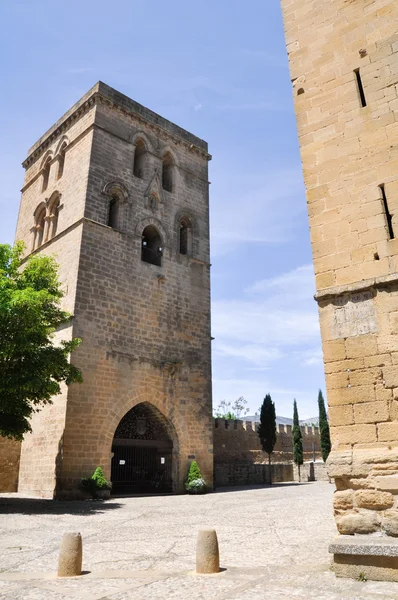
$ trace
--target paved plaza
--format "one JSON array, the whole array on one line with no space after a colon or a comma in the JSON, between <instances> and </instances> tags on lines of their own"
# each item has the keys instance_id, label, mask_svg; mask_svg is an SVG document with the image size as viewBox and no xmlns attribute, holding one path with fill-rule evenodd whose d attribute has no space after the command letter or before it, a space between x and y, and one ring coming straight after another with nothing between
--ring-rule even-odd
<instances>
[{"instance_id":1,"label":"paved plaza","mask_svg":"<svg viewBox=\"0 0 398 600\"><path fill-rule=\"evenodd\" d=\"M331 572L328 544L336 533L332 510L332 497L334 486L324 482L299 484L280 484L270 487L228 489L204 496L171 496L116 498L106 502L65 502L34 500L14 494L3 494L0 499L0 600L93 600L208 599L217 600L288 599L303 598L321 600L349 599L353 600L398 599L398 583L356 581L339 579ZM222 571L218 575L195 576L195 548L197 532L201 526L216 528L219 540ZM69 531L81 532L83 539L83 575L77 578L56 579L58 552L62 534Z\"/></svg>"}]
</instances>

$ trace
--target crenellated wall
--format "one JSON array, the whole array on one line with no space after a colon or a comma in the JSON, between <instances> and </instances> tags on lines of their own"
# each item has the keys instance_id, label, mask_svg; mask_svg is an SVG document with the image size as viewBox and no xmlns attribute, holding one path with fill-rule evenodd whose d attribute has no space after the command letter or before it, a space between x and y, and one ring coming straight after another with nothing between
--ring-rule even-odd
<instances>
[{"instance_id":1,"label":"crenellated wall","mask_svg":"<svg viewBox=\"0 0 398 600\"><path fill-rule=\"evenodd\" d=\"M241 461L259 464L268 463L268 455L262 451L259 437L257 432L259 423L250 421L214 419L214 449L215 463ZM277 442L272 457L272 463L284 463L293 461L292 425L277 425ZM321 460L319 428L303 426L301 428L303 439L304 461Z\"/></svg>"}]
</instances>

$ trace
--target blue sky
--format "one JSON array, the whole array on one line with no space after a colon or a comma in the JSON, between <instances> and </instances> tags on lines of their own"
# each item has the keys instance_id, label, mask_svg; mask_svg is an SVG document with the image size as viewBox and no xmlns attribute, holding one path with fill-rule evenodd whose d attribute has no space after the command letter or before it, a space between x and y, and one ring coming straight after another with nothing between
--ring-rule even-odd
<instances>
[{"instance_id":1,"label":"blue sky","mask_svg":"<svg viewBox=\"0 0 398 600\"><path fill-rule=\"evenodd\" d=\"M3 24L0 48L3 88L1 97L0 128L2 135L0 173L2 179L0 241L13 242L23 174L21 163L31 145L99 79L208 141L213 159L210 164L212 268L213 388L214 404L244 396L253 414L267 392L272 394L278 414L291 417L293 398L297 399L301 419L317 415L317 388L325 389L312 266L304 190L279 0L223 0L192 3L180 0L143 2L133 0L52 2L41 0L12 1L0 6L0 19Z\"/></svg>"}]
</instances>

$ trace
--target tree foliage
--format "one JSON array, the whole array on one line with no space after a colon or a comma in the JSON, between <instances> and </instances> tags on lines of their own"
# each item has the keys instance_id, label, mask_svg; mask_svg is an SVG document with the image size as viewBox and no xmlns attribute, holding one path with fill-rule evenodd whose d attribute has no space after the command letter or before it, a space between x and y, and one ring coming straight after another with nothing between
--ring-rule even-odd
<instances>
[{"instance_id":1,"label":"tree foliage","mask_svg":"<svg viewBox=\"0 0 398 600\"><path fill-rule=\"evenodd\" d=\"M45 404L52 402L52 397L60 393L60 383L80 382L82 378L79 370L69 362L69 355L80 343L79 339L55 343L53 334L61 326L69 321L70 315L59 307L63 294L60 288L55 260L49 256L34 255L23 261L22 257L24 245L18 242L13 248L8 245L0 245L0 435L20 440L26 432L31 430L29 420L33 413Z\"/></svg>"},{"instance_id":2,"label":"tree foliage","mask_svg":"<svg viewBox=\"0 0 398 600\"><path fill-rule=\"evenodd\" d=\"M297 464L299 473L299 481L300 479L300 467L303 463L303 449L302 434L300 426L296 400L294 398L293 415L293 426L292 430L293 444L293 459L295 464Z\"/></svg>"},{"instance_id":3,"label":"tree foliage","mask_svg":"<svg viewBox=\"0 0 398 600\"><path fill-rule=\"evenodd\" d=\"M240 417L245 415L250 411L246 406L248 401L242 396L236 400L232 403L225 400L221 401L219 405L214 410L214 415L216 418L229 419L229 420L240 419Z\"/></svg>"},{"instance_id":4,"label":"tree foliage","mask_svg":"<svg viewBox=\"0 0 398 600\"><path fill-rule=\"evenodd\" d=\"M262 404L260 414L260 424L258 429L258 433L263 450L268 454L270 483L272 483L271 460L271 455L274 449L276 442L276 415L274 401L273 403L270 394L267 393Z\"/></svg>"},{"instance_id":5,"label":"tree foliage","mask_svg":"<svg viewBox=\"0 0 398 600\"><path fill-rule=\"evenodd\" d=\"M319 418L319 425L320 439L322 458L325 463L331 450L330 430L323 395L321 390L319 390L318 398Z\"/></svg>"}]
</instances>

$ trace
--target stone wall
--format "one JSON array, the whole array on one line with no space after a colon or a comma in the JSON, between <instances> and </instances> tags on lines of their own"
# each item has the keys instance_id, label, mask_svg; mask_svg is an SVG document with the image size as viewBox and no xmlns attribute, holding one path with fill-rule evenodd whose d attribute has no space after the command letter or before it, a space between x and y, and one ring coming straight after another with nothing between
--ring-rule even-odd
<instances>
[{"instance_id":1,"label":"stone wall","mask_svg":"<svg viewBox=\"0 0 398 600\"><path fill-rule=\"evenodd\" d=\"M6 438L0 436L0 492L16 492L18 487L19 466L20 460L21 443L17 441Z\"/></svg>"},{"instance_id":2,"label":"stone wall","mask_svg":"<svg viewBox=\"0 0 398 600\"><path fill-rule=\"evenodd\" d=\"M259 423L250 421L214 419L214 448L215 462L221 462L226 463L235 461L253 463L268 463L268 455L262 451L260 440L257 432ZM293 462L293 454L292 425L276 425L277 439L272 458L272 462ZM301 428L305 461L317 460L321 459L319 428L303 426Z\"/></svg>"},{"instance_id":3,"label":"stone wall","mask_svg":"<svg viewBox=\"0 0 398 600\"><path fill-rule=\"evenodd\" d=\"M330 475L335 478L337 489L335 503L336 522L340 533L380 533L396 536L398 517L398 399L398 158L396 142L398 131L398 5L396 0L345 1L313 0L281 0L306 191L322 338L331 431L332 451L328 459Z\"/></svg>"},{"instance_id":4,"label":"stone wall","mask_svg":"<svg viewBox=\"0 0 398 600\"><path fill-rule=\"evenodd\" d=\"M269 475L269 468L268 464L261 464L251 463L247 461L236 461L234 462L215 462L215 483L216 487L264 484L268 484L270 480ZM328 477L325 463L321 462L305 462L300 469L300 480L299 477L297 466L292 463L273 463L271 466L273 483L286 482L328 481Z\"/></svg>"}]
</instances>

